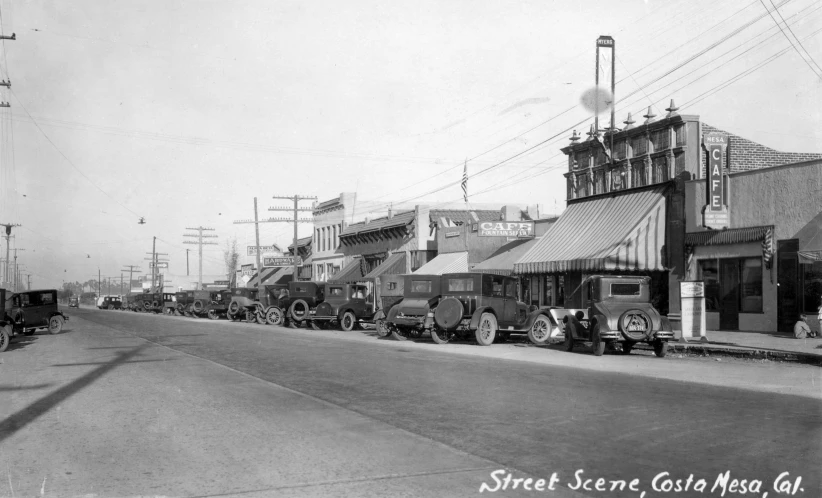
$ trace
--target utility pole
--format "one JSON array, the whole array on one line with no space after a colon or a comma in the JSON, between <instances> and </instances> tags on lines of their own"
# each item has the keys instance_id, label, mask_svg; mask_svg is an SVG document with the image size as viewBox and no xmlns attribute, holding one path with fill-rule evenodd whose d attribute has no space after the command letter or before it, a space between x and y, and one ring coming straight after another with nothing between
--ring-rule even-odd
<instances>
[{"instance_id":1,"label":"utility pole","mask_svg":"<svg viewBox=\"0 0 822 498\"><path fill-rule=\"evenodd\" d=\"M12 227L18 227L22 225L14 223L2 223L0 225L5 227L5 237L7 245L6 257L5 264L5 283L11 283L9 270L10 254L10 242ZM8 287L8 285L5 286Z\"/></svg>"},{"instance_id":2,"label":"utility pole","mask_svg":"<svg viewBox=\"0 0 822 498\"><path fill-rule=\"evenodd\" d=\"M122 265L127 267L127 269L124 269L120 271L123 272L128 271L129 273L129 292L131 292L131 290L132 274L136 272L141 272L140 268L139 270L139 265Z\"/></svg>"},{"instance_id":3,"label":"utility pole","mask_svg":"<svg viewBox=\"0 0 822 498\"><path fill-rule=\"evenodd\" d=\"M255 242L256 244L255 249L258 280L258 287L261 285L262 269L260 258L261 258L261 254L259 235L259 224L264 223L272 223L281 222L278 220L272 219L260 221L258 217L257 199L255 196L254 201L254 220L240 220L234 221L234 224L248 224L253 223L255 226Z\"/></svg>"},{"instance_id":4,"label":"utility pole","mask_svg":"<svg viewBox=\"0 0 822 498\"><path fill-rule=\"evenodd\" d=\"M189 276L190 275L189 270L189 255L190 249L186 248L186 264L187 276Z\"/></svg>"},{"instance_id":5,"label":"utility pole","mask_svg":"<svg viewBox=\"0 0 822 498\"><path fill-rule=\"evenodd\" d=\"M152 272L151 292L156 292L156 288L157 281L156 276L159 263L167 263L169 259L160 259L159 256L167 256L169 253L157 253L155 250L151 253L146 253L147 255L151 255L151 258L145 258L145 260L150 261L150 267Z\"/></svg>"},{"instance_id":6,"label":"utility pole","mask_svg":"<svg viewBox=\"0 0 822 498\"><path fill-rule=\"evenodd\" d=\"M299 256L298 243L298 223L313 223L313 219L300 219L297 213L307 211L313 211L313 208L300 208L298 203L302 200L317 200L317 196L305 196L295 195L293 196L273 196L274 199L285 199L293 201L293 208L277 207L270 207L269 211L293 211L293 218L272 218L267 221L274 222L284 222L293 223L294 232L293 241L294 250L293 269L293 279L296 283L298 279L298 260Z\"/></svg>"},{"instance_id":7,"label":"utility pole","mask_svg":"<svg viewBox=\"0 0 822 498\"><path fill-rule=\"evenodd\" d=\"M27 290L31 291L31 274L27 274Z\"/></svg>"},{"instance_id":8,"label":"utility pole","mask_svg":"<svg viewBox=\"0 0 822 498\"><path fill-rule=\"evenodd\" d=\"M204 238L217 238L219 235L203 235L203 231L213 231L216 229L199 226L200 227L192 228L187 227L186 230L197 230L199 234L183 234L184 237L191 237L198 238L198 242L188 241L184 241L183 244L198 244L199 248L199 271L198 290L202 290L202 245L217 245L216 242L203 241Z\"/></svg>"},{"instance_id":9,"label":"utility pole","mask_svg":"<svg viewBox=\"0 0 822 498\"><path fill-rule=\"evenodd\" d=\"M14 248L14 284L13 288L15 291L19 290L18 287L20 283L19 270L17 262L17 251L24 251L27 249L19 248Z\"/></svg>"}]
</instances>

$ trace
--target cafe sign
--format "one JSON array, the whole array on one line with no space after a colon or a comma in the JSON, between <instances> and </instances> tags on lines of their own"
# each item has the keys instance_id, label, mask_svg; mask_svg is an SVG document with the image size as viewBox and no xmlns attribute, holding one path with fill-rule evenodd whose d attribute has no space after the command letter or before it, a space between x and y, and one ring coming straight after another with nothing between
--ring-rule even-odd
<instances>
[{"instance_id":1,"label":"cafe sign","mask_svg":"<svg viewBox=\"0 0 822 498\"><path fill-rule=\"evenodd\" d=\"M509 222L501 221L491 222L480 222L478 236L485 237L502 237L529 238L534 238L534 221Z\"/></svg>"},{"instance_id":2,"label":"cafe sign","mask_svg":"<svg viewBox=\"0 0 822 498\"><path fill-rule=\"evenodd\" d=\"M293 256L284 256L280 257L263 257L262 264L264 268L285 267L292 266L295 264ZM297 256L297 266L302 266L302 258L299 256Z\"/></svg>"},{"instance_id":3,"label":"cafe sign","mask_svg":"<svg viewBox=\"0 0 822 498\"><path fill-rule=\"evenodd\" d=\"M703 226L710 229L723 229L729 227L730 223L727 202L725 195L726 168L728 167L723 161L728 145L728 134L712 133L704 134L703 144L708 153L708 160L706 166L706 204L703 209Z\"/></svg>"}]
</instances>

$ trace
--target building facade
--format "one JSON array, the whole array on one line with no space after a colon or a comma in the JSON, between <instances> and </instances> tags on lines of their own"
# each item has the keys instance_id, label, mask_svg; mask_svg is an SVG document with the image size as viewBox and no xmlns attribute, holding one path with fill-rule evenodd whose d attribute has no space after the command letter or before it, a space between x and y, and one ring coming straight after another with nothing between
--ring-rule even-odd
<instances>
[{"instance_id":1,"label":"building facade","mask_svg":"<svg viewBox=\"0 0 822 498\"><path fill-rule=\"evenodd\" d=\"M312 271L315 281L325 281L337 274L351 259L340 251L340 235L352 219L354 209L356 201L356 193L341 193L339 197L317 204L313 210L314 230L312 238Z\"/></svg>"}]
</instances>

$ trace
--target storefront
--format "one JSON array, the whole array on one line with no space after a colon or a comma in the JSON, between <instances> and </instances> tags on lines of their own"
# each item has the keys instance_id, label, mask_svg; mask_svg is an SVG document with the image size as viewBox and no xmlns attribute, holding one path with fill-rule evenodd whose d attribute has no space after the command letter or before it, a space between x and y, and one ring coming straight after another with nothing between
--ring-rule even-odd
<instances>
[{"instance_id":1,"label":"storefront","mask_svg":"<svg viewBox=\"0 0 822 498\"><path fill-rule=\"evenodd\" d=\"M487 273L509 276L513 273L514 264L536 244L542 237L532 239L514 240L506 244L488 258L473 267L472 272ZM553 288L554 288L553 278L543 276L530 275L519 277L518 299L530 305L541 306L549 306L554 304Z\"/></svg>"}]
</instances>

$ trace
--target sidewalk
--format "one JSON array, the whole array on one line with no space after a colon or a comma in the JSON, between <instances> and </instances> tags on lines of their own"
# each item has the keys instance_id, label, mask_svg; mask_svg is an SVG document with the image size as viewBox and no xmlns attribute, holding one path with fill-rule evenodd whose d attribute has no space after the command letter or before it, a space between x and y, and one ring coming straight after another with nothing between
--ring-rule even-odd
<instances>
[{"instance_id":1,"label":"sidewalk","mask_svg":"<svg viewBox=\"0 0 822 498\"><path fill-rule=\"evenodd\" d=\"M760 359L780 359L822 365L822 338L796 339L791 333L769 332L735 331L707 331L706 335L708 342L693 340L686 342L670 342L669 350L694 354L705 354L718 353L728 355ZM677 331L677 339L680 337Z\"/></svg>"}]
</instances>

